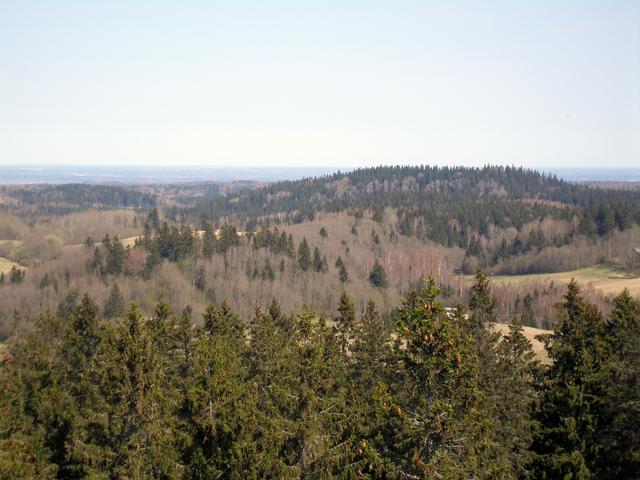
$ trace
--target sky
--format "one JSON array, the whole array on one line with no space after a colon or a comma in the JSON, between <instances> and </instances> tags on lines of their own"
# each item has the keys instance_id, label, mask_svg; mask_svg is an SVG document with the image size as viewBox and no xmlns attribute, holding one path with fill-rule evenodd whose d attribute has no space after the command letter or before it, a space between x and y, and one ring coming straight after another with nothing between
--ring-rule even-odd
<instances>
[{"instance_id":1,"label":"sky","mask_svg":"<svg viewBox=\"0 0 640 480\"><path fill-rule=\"evenodd\" d=\"M128 165L301 166L352 167L385 164L483 165L640 167L640 1L624 1L402 1L193 1L46 1L0 0L0 165Z\"/></svg>"}]
</instances>

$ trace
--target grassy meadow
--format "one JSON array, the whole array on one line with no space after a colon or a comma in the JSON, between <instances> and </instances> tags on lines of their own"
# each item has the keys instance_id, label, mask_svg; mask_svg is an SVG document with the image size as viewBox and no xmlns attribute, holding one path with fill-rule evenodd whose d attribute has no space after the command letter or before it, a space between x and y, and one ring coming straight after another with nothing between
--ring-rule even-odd
<instances>
[{"instance_id":1,"label":"grassy meadow","mask_svg":"<svg viewBox=\"0 0 640 480\"><path fill-rule=\"evenodd\" d=\"M490 277L494 285L512 285L544 282L565 285L574 279L584 287L590 287L607 295L617 295L625 288L629 289L632 295L640 295L640 276L629 273L612 264L602 264L565 272L521 275L498 275ZM464 276L465 280L469 283L473 283L473 276Z\"/></svg>"}]
</instances>

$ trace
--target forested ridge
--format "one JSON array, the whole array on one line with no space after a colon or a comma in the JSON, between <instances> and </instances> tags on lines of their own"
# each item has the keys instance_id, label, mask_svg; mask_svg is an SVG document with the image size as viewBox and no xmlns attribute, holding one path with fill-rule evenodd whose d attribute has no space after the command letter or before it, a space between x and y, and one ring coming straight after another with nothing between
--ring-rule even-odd
<instances>
[{"instance_id":1,"label":"forested ridge","mask_svg":"<svg viewBox=\"0 0 640 480\"><path fill-rule=\"evenodd\" d=\"M465 249L469 258L467 270L470 274L478 267L493 267L506 273L530 273L538 271L559 271L545 257L544 249L569 245L583 238L590 243L633 228L640 223L640 191L598 188L567 182L556 177L521 168L488 166L481 168L416 166L369 168L298 181L287 181L225 197L204 198L187 211L194 218L233 218L240 224L248 224L251 230L255 224L296 223L314 219L318 212L352 211L355 215L364 211L371 211L374 218L380 219L385 208L394 208L397 212L396 230L401 234L444 245ZM518 264L511 260L524 254L530 257Z\"/></svg>"},{"instance_id":2,"label":"forested ridge","mask_svg":"<svg viewBox=\"0 0 640 480\"><path fill-rule=\"evenodd\" d=\"M288 314L274 300L247 320L237 316L225 302L209 305L201 319L194 318L190 307L176 313L165 301L157 304L152 315L143 316L134 304L108 322L90 296L75 297L60 305L56 314L44 311L31 331L15 316L14 334L1 356L0 478L191 478L520 478L631 479L640 476L640 446L638 404L640 396L640 301L625 291L615 298L613 311L607 317L583 298L579 286L572 281L556 309L557 325L546 341L551 366L538 365L522 332L522 318L513 318L509 334L501 339L491 329L497 303L488 280L480 271L472 288L468 306L445 312L433 280L408 293L399 308L389 316L380 314L372 301L359 313L351 297L344 292L331 317L308 309Z\"/></svg>"}]
</instances>

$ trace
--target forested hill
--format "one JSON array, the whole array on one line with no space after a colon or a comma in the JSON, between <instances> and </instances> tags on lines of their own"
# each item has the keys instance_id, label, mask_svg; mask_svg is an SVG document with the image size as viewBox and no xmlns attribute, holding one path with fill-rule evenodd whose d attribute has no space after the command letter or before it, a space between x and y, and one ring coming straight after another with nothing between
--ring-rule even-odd
<instances>
[{"instance_id":1,"label":"forested hill","mask_svg":"<svg viewBox=\"0 0 640 480\"><path fill-rule=\"evenodd\" d=\"M318 212L348 211L357 216L368 214L375 220L382 221L384 208L393 208L397 218L394 227L396 233L466 250L469 258L468 270L473 271L477 266L494 267L509 258L523 254L537 255L547 247L556 248L575 243L579 236L584 244L611 237L640 223L640 191L598 188L567 182L556 177L521 168L488 166L481 168L420 166L412 167L391 166L362 169L347 173L340 172L327 176L275 183L263 188L245 191L236 195L203 198L190 211L193 221L203 217L228 220L254 231L256 224L297 223L314 219ZM533 269L529 260L518 267L504 267L509 271L549 271L560 267L548 265L554 261Z\"/></svg>"},{"instance_id":2,"label":"forested hill","mask_svg":"<svg viewBox=\"0 0 640 480\"><path fill-rule=\"evenodd\" d=\"M521 168L488 166L482 168L466 167L422 166L385 166L355 170L347 173L338 172L331 175L292 181L277 182L262 188L245 191L235 196L203 199L197 208L214 216L234 214L249 217L281 213L295 210L307 215L316 210L337 211L347 208L416 207L432 206L473 201L482 198L485 202L535 200L547 201L547 205L596 208L608 203L615 209L636 214L640 213L640 192L612 189L592 188L586 185L570 183L556 177Z\"/></svg>"},{"instance_id":3,"label":"forested hill","mask_svg":"<svg viewBox=\"0 0 640 480\"><path fill-rule=\"evenodd\" d=\"M156 195L143 191L139 188L110 185L93 185L78 183L73 184L51 185L44 184L23 186L9 189L5 194L12 200L9 204L15 210L22 213L29 211L30 213L63 214L90 208L115 209L120 208L131 208L146 209L153 208L156 204Z\"/></svg>"}]
</instances>

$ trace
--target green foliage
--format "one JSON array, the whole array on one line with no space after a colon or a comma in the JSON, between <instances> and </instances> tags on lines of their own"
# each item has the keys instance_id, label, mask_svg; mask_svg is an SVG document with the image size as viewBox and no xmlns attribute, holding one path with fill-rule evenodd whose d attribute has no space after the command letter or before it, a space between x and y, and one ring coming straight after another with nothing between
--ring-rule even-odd
<instances>
[{"instance_id":1,"label":"green foliage","mask_svg":"<svg viewBox=\"0 0 640 480\"><path fill-rule=\"evenodd\" d=\"M125 303L124 298L117 284L114 283L105 303L103 312L105 318L110 319L110 318L119 317L123 316L125 311Z\"/></svg>"},{"instance_id":2,"label":"green foliage","mask_svg":"<svg viewBox=\"0 0 640 480\"><path fill-rule=\"evenodd\" d=\"M338 315L336 318L336 336L343 354L347 354L349 343L352 338L355 325L355 307L352 298L347 293L343 291L339 300L338 311Z\"/></svg>"},{"instance_id":3,"label":"green foliage","mask_svg":"<svg viewBox=\"0 0 640 480\"><path fill-rule=\"evenodd\" d=\"M298 264L299 268L303 271L307 271L310 267L312 265L311 252L310 248L305 237L301 242L298 247L298 252L297 256Z\"/></svg>"},{"instance_id":4,"label":"green foliage","mask_svg":"<svg viewBox=\"0 0 640 480\"><path fill-rule=\"evenodd\" d=\"M9 277L11 283L22 283L25 277L26 273L27 272L23 269L17 268L14 264L11 268L10 272Z\"/></svg>"},{"instance_id":5,"label":"green foliage","mask_svg":"<svg viewBox=\"0 0 640 480\"><path fill-rule=\"evenodd\" d=\"M345 266L342 262L339 268L338 275L339 281L343 284L350 282L350 278Z\"/></svg>"},{"instance_id":6,"label":"green foliage","mask_svg":"<svg viewBox=\"0 0 640 480\"><path fill-rule=\"evenodd\" d=\"M589 434L598 428L597 419L591 412L597 397L592 376L597 370L602 358L601 336L603 320L596 308L583 300L578 284L572 281L568 286L564 304L558 306L559 320L547 345L547 350L554 363L546 372L540 388L540 406L536 414L541 426L533 445L537 455L534 471L538 478L591 478L593 474L591 467L590 448L588 441Z\"/></svg>"},{"instance_id":7,"label":"green foliage","mask_svg":"<svg viewBox=\"0 0 640 480\"><path fill-rule=\"evenodd\" d=\"M384 289L388 286L388 282L386 272L383 267L381 263L376 259L372 268L369 274L369 281L373 287Z\"/></svg>"},{"instance_id":8,"label":"green foliage","mask_svg":"<svg viewBox=\"0 0 640 480\"><path fill-rule=\"evenodd\" d=\"M274 298L266 311L257 307L253 321L247 324L224 303L207 305L201 328L195 325L188 307L177 317L168 303L158 302L152 317L145 319L134 304L118 321L102 321L95 301L72 290L59 307L60 316L42 315L29 335L11 339L8 349L0 351L0 478L130 478L134 479L223 478L466 478L489 479L542 478L637 478L640 471L640 448L637 404L640 366L640 302L625 291L615 299L608 319L584 300L573 281L558 312L558 324L546 347L553 362L546 370L536 364L520 318L515 318L502 341L492 331L496 304L487 277L479 271L470 298L468 316L461 305L454 313L444 309L433 278L408 293L399 309L386 320L370 300L359 317L352 297L342 292L332 328L321 314L304 308L297 315L286 315Z\"/></svg>"}]
</instances>

